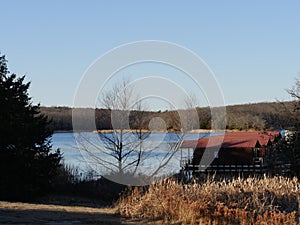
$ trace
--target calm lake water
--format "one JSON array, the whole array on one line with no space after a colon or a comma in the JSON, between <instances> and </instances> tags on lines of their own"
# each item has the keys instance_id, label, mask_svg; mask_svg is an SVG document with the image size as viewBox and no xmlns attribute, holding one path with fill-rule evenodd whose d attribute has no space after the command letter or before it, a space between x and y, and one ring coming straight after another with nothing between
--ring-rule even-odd
<instances>
[{"instance_id":1,"label":"calm lake water","mask_svg":"<svg viewBox=\"0 0 300 225\"><path fill-rule=\"evenodd\" d=\"M106 161L117 164L117 161L107 152L100 153L98 148L95 147L99 141L99 135L91 132L73 133L64 132L62 133L54 133L52 137L52 143L53 149L59 148L63 155L65 164L78 167L82 173L84 173L93 170L100 170L96 173L106 173L97 168L104 168L104 166L99 164L98 161L93 158L90 153ZM150 137L146 139L145 144L143 144L145 151L144 159L141 164L141 170L146 171L155 170L161 163L166 161L168 155L169 157L170 146L178 141L179 135L172 133L151 133ZM171 157L166 166L160 170L160 174L166 174L175 173L180 170L180 150ZM201 137L209 137L210 133L189 133L184 135L183 139L188 140L196 140ZM127 163L137 155L133 154L128 159ZM78 140L85 140L83 141L78 144ZM84 149L90 151L89 155ZM112 135L110 132L106 135Z\"/></svg>"}]
</instances>

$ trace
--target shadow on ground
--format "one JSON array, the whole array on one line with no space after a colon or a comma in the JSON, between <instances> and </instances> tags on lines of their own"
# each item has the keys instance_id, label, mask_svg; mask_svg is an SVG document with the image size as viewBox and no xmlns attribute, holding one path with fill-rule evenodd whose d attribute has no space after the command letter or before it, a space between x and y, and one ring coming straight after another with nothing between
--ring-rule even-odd
<instances>
[{"instance_id":1,"label":"shadow on ground","mask_svg":"<svg viewBox=\"0 0 300 225\"><path fill-rule=\"evenodd\" d=\"M17 203L5 202L0 202L0 224L42 224L53 225L76 224L102 224L113 225L140 224L133 221L127 220L120 218L115 209L109 208L95 208L76 206L63 206L40 204Z\"/></svg>"}]
</instances>

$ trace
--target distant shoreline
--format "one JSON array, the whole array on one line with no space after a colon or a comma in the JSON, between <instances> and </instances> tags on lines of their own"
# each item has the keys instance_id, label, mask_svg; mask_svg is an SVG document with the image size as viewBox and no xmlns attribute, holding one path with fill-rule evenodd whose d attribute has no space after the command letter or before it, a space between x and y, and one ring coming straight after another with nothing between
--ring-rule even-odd
<instances>
[{"instance_id":1,"label":"distant shoreline","mask_svg":"<svg viewBox=\"0 0 300 225\"><path fill-rule=\"evenodd\" d=\"M236 132L241 131L245 132L258 131L260 130L251 130L253 129L245 130L239 130L235 129L229 130L231 129L221 130L203 129L195 129L193 130L188 131L185 133L207 133L226 132ZM70 130L57 130L52 133L71 133L82 132L101 133L111 133L117 131L112 129L108 129L106 130L95 130L91 131L81 130L76 131ZM152 131L144 129L140 130L131 129L129 130L125 130L123 131L128 133L130 132L132 133L137 132L146 133L150 132L159 133L164 133L167 131L163 130L152 130ZM168 133L180 133L180 131L170 130L169 129ZM119 131L121 130L116 130Z\"/></svg>"},{"instance_id":2,"label":"distant shoreline","mask_svg":"<svg viewBox=\"0 0 300 225\"><path fill-rule=\"evenodd\" d=\"M55 133L69 133L84 132L101 133L111 133L117 131L121 131L117 129L116 130L110 129L106 129L108 130L92 130L94 131L80 130L76 131L72 130L56 130L52 132ZM137 130L133 129L127 130L126 129L122 131L129 133L130 132L135 133L133 132L149 133L147 132L164 133L166 132L171 133L180 133L180 131L172 130L164 131L166 130L145 130L147 129ZM197 130L191 130L186 132L189 133L205 133L220 132L218 131L207 129L195 129Z\"/></svg>"},{"instance_id":3,"label":"distant shoreline","mask_svg":"<svg viewBox=\"0 0 300 225\"><path fill-rule=\"evenodd\" d=\"M129 129L131 130L124 130L124 132L137 132L146 133L150 132L159 133L166 133L164 132L173 133L179 133L182 131L171 130L165 131L167 130L151 130L143 129L139 130L133 129ZM208 133L215 132L215 131L207 129L195 129L197 130L192 130L186 132L188 133ZM92 132L95 133L111 133L115 131L121 131L119 130L115 130L109 129L111 130L96 130Z\"/></svg>"}]
</instances>

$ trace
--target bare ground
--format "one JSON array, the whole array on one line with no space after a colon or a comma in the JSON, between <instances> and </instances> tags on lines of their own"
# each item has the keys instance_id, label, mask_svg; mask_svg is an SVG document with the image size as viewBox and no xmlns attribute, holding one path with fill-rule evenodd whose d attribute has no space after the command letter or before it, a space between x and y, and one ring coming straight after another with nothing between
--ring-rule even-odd
<instances>
[{"instance_id":1,"label":"bare ground","mask_svg":"<svg viewBox=\"0 0 300 225\"><path fill-rule=\"evenodd\" d=\"M126 224L130 225L135 224L150 224L145 221L135 221L127 219L121 218L117 213L116 208L103 208L80 206L68 206L49 204L34 204L28 203L10 202L6 202L0 201L0 224L39 224L56 225L79 224L89 224L122 225Z\"/></svg>"}]
</instances>

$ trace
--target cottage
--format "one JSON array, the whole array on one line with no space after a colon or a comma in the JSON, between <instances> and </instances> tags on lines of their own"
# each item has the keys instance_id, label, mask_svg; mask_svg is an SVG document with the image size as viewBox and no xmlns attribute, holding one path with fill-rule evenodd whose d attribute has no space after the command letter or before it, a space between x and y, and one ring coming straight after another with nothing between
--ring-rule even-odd
<instances>
[{"instance_id":1,"label":"cottage","mask_svg":"<svg viewBox=\"0 0 300 225\"><path fill-rule=\"evenodd\" d=\"M259 168L260 169L267 167L270 160L270 156L275 143L280 139L280 132L228 132L223 136L219 135L208 138L201 138L198 140L187 140L182 143L181 148L181 167L189 170L198 171L215 171L219 170L234 171L242 171Z\"/></svg>"}]
</instances>

